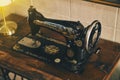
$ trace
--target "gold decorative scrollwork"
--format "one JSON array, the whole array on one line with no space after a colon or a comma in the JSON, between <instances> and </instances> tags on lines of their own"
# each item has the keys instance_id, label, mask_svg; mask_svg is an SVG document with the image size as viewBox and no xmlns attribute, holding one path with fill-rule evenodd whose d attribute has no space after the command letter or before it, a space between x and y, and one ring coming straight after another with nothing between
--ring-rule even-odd
<instances>
[{"instance_id":1,"label":"gold decorative scrollwork","mask_svg":"<svg viewBox=\"0 0 120 80\"><path fill-rule=\"evenodd\" d=\"M48 45L46 46L45 47L45 52L49 54L57 54L59 51L59 47L58 47L54 45Z\"/></svg>"}]
</instances>

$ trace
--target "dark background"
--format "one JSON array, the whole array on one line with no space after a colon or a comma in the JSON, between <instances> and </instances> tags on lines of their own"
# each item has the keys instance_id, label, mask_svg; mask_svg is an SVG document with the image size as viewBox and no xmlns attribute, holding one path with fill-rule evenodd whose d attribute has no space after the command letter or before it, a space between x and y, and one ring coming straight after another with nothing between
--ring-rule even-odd
<instances>
[{"instance_id":1,"label":"dark background","mask_svg":"<svg viewBox=\"0 0 120 80\"><path fill-rule=\"evenodd\" d=\"M120 4L120 0L105 0L103 1L115 3L117 4Z\"/></svg>"}]
</instances>

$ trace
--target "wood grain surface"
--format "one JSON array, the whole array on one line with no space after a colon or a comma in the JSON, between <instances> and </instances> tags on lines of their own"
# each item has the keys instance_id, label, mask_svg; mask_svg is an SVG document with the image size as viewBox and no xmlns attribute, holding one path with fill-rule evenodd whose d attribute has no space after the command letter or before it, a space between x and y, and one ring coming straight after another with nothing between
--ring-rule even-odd
<instances>
[{"instance_id":1,"label":"wood grain surface","mask_svg":"<svg viewBox=\"0 0 120 80\"><path fill-rule=\"evenodd\" d=\"M118 61L120 57L120 44L109 41L102 39L101 38L99 42L99 46L101 49L101 53L98 60L94 62L90 62L88 61L85 66L85 70L81 74L77 74L72 72L70 72L65 69L58 67L55 66L50 64L47 64L39 60L34 58L12 50L13 45L20 39L24 36L30 32L29 23L28 25L27 18L26 18L22 16L14 14L12 14L7 17L8 20L12 20L17 22L18 26L17 32L13 35L11 36L0 36L0 67L2 67L16 73L25 77L31 80L104 80L108 79L114 69L116 64ZM100 63L107 67L104 69L102 69L102 66L98 66L96 65ZM95 58L94 56L91 58Z\"/></svg>"}]
</instances>

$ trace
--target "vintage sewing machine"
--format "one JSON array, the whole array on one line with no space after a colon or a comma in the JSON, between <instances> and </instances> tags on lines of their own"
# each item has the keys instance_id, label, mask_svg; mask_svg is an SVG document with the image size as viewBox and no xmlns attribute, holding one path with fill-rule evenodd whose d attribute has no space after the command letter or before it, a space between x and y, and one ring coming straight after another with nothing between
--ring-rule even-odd
<instances>
[{"instance_id":1,"label":"vintage sewing machine","mask_svg":"<svg viewBox=\"0 0 120 80\"><path fill-rule=\"evenodd\" d=\"M73 72L81 72L83 69L85 64L91 55L92 54L96 51L97 47L97 45L101 32L101 26L100 22L96 20L86 27L83 26L80 22L81 21L74 22L76 21L58 20L54 19L46 18L39 12L33 7L31 6L28 11L29 16L28 18L29 26L30 24L31 33L25 36L14 45L13 48L15 50L26 54L44 61L44 62L52 64L66 69Z\"/></svg>"}]
</instances>

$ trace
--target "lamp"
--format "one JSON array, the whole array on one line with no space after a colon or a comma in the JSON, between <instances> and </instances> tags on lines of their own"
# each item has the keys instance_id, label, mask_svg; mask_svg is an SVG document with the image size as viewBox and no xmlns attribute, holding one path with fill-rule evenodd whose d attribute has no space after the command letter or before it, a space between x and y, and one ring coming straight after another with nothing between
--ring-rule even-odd
<instances>
[{"instance_id":1,"label":"lamp","mask_svg":"<svg viewBox=\"0 0 120 80\"><path fill-rule=\"evenodd\" d=\"M14 34L17 28L17 24L15 22L11 21L6 21L5 17L4 8L6 6L12 3L13 0L0 0L0 7L2 12L3 22L0 22L0 35L10 35Z\"/></svg>"}]
</instances>

